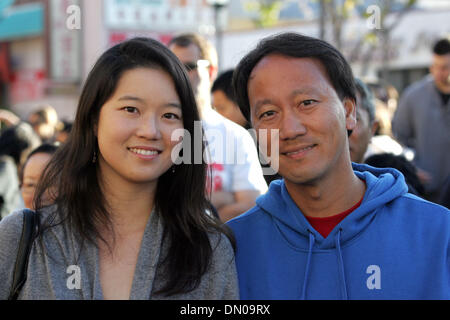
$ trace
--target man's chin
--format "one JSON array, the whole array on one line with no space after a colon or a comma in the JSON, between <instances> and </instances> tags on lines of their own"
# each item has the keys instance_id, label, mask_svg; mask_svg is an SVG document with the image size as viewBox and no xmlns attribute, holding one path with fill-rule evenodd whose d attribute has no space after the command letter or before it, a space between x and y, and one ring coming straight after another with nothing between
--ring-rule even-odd
<instances>
[{"instance_id":1,"label":"man's chin","mask_svg":"<svg viewBox=\"0 0 450 320\"><path fill-rule=\"evenodd\" d=\"M313 170L310 170L306 171L291 171L287 173L284 174L281 172L278 173L287 181L293 184L300 185L305 185L314 184L315 181L318 181L319 175L312 171Z\"/></svg>"}]
</instances>

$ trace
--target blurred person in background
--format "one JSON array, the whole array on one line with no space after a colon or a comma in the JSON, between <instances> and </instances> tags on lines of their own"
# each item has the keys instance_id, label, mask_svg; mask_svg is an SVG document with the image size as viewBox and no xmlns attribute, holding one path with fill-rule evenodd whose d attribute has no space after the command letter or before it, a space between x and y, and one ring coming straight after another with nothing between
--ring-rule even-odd
<instances>
[{"instance_id":1,"label":"blurred person in background","mask_svg":"<svg viewBox=\"0 0 450 320\"><path fill-rule=\"evenodd\" d=\"M365 157L366 158L374 154L387 153L391 153L395 155L404 155L409 160L413 160L413 154L409 148L404 148L393 136L391 125L392 119L398 104L398 92L395 87L389 84L384 84L364 83L368 88L372 95L372 101L375 111L375 121L377 122L377 126L367 150Z\"/></svg>"},{"instance_id":2,"label":"blurred person in background","mask_svg":"<svg viewBox=\"0 0 450 320\"><path fill-rule=\"evenodd\" d=\"M420 170L419 175L426 188L426 198L434 202L439 202L439 195L444 183L450 175L450 49L450 41L447 37L437 41L433 46L432 61L430 68L430 75L406 88L402 95L392 123L393 133L399 142L415 151L414 163Z\"/></svg>"},{"instance_id":3,"label":"blurred person in background","mask_svg":"<svg viewBox=\"0 0 450 320\"><path fill-rule=\"evenodd\" d=\"M391 120L392 118L386 105L382 100L375 99L375 118L377 122L377 128L372 138L367 150L365 157L367 157L373 154L386 153L391 153L395 155L404 155L408 160L412 160L414 156L410 149L401 145L393 136L391 128Z\"/></svg>"},{"instance_id":4,"label":"blurred person in background","mask_svg":"<svg viewBox=\"0 0 450 320\"><path fill-rule=\"evenodd\" d=\"M369 84L372 94L373 92L376 109L376 117L379 123L377 130L376 135L388 135L393 137L392 133L391 124L394 115L398 105L398 99L399 95L397 89L393 85L387 84L382 85L380 84L376 85L372 84L372 85Z\"/></svg>"},{"instance_id":5,"label":"blurred person in background","mask_svg":"<svg viewBox=\"0 0 450 320\"><path fill-rule=\"evenodd\" d=\"M251 128L251 124L246 120L237 104L235 97L234 90L232 87L232 83L233 69L221 73L214 82L211 90L212 98L212 107L223 116L247 129L247 130ZM282 178L278 173L272 174L263 174L267 184L274 180ZM269 168L270 164L261 164L263 168Z\"/></svg>"},{"instance_id":6,"label":"blurred person in background","mask_svg":"<svg viewBox=\"0 0 450 320\"><path fill-rule=\"evenodd\" d=\"M35 208L33 201L36 187L43 172L46 166L57 149L58 147L52 144L43 144L33 150L28 156L21 171L20 184L20 188L25 207L29 208L34 210Z\"/></svg>"},{"instance_id":7,"label":"blurred person in background","mask_svg":"<svg viewBox=\"0 0 450 320\"><path fill-rule=\"evenodd\" d=\"M70 133L72 129L72 122L65 120L64 120L60 122L60 127L59 125L58 130L55 137L55 140L60 143L65 143L65 142L69 136Z\"/></svg>"},{"instance_id":8,"label":"blurred person in background","mask_svg":"<svg viewBox=\"0 0 450 320\"><path fill-rule=\"evenodd\" d=\"M374 154L365 159L364 163L374 167L381 168L394 168L400 171L403 175L406 183L408 187L408 192L418 196L423 197L425 193L424 187L417 174L417 169L412 162L408 160L402 155L395 155L391 153L380 153L378 154Z\"/></svg>"},{"instance_id":9,"label":"blurred person in background","mask_svg":"<svg viewBox=\"0 0 450 320\"><path fill-rule=\"evenodd\" d=\"M378 126L375 135L383 135L393 137L391 124L392 120L392 116L389 112L389 110L387 107L386 103L381 100L377 99L374 100L375 106L375 115L378 121Z\"/></svg>"},{"instance_id":10,"label":"blurred person in background","mask_svg":"<svg viewBox=\"0 0 450 320\"><path fill-rule=\"evenodd\" d=\"M220 74L214 82L211 89L212 99L212 106L214 110L215 110L223 116L247 129L251 127L247 120L245 119L236 103L234 92L231 84L232 80L233 71L232 69L224 72Z\"/></svg>"},{"instance_id":11,"label":"blurred person in background","mask_svg":"<svg viewBox=\"0 0 450 320\"><path fill-rule=\"evenodd\" d=\"M417 175L417 170L413 164L404 157L401 153L395 154L392 152L384 152L381 150L393 150L399 144L390 138L383 138L383 142L382 149L373 144L372 141L381 136L373 136L377 131L379 122L376 117L374 98L370 89L362 80L355 78L356 94L356 117L357 121L356 126L349 137L350 156L352 161L358 163L365 163L378 168L394 168L400 171L404 176L410 193L423 197L424 192L424 188Z\"/></svg>"},{"instance_id":12,"label":"blurred person in background","mask_svg":"<svg viewBox=\"0 0 450 320\"><path fill-rule=\"evenodd\" d=\"M35 131L40 137L43 143L50 143L54 141L57 128L59 122L57 112L53 107L49 105L45 105L40 107L29 115L28 121L32 126Z\"/></svg>"},{"instance_id":13,"label":"blurred person in background","mask_svg":"<svg viewBox=\"0 0 450 320\"><path fill-rule=\"evenodd\" d=\"M20 169L30 152L35 148L41 144L41 140L36 134L28 123L24 122L20 123L4 130L0 136L0 218L3 218L10 213L15 210L23 207L23 200L20 193L19 184Z\"/></svg>"},{"instance_id":14,"label":"blurred person in background","mask_svg":"<svg viewBox=\"0 0 450 320\"><path fill-rule=\"evenodd\" d=\"M256 198L267 190L267 184L264 178L257 151L254 141L248 132L241 126L225 118L213 109L211 103L211 86L217 76L218 66L217 52L210 42L198 34L189 33L179 35L170 40L168 46L184 65L187 72L194 92L208 145L211 175L208 179L207 192L211 194L211 202L217 211L220 218L223 222L243 213L252 207L255 203ZM236 163L236 157L245 159L244 164ZM218 141L216 133L220 133L223 141ZM233 163L228 163L225 159L233 159ZM229 157L232 152L234 157Z\"/></svg>"},{"instance_id":15,"label":"blurred person in background","mask_svg":"<svg viewBox=\"0 0 450 320\"><path fill-rule=\"evenodd\" d=\"M11 111L6 109L0 109L0 133L9 127L17 124L21 121L20 118Z\"/></svg>"},{"instance_id":16,"label":"blurred person in background","mask_svg":"<svg viewBox=\"0 0 450 320\"><path fill-rule=\"evenodd\" d=\"M355 78L356 91L357 95L357 124L349 138L351 161L358 163L363 163L364 159L374 154L385 153L391 153L395 155L401 155L406 151L390 134L390 117L388 109L382 101L375 98L369 86L360 79Z\"/></svg>"},{"instance_id":17,"label":"blurred person in background","mask_svg":"<svg viewBox=\"0 0 450 320\"><path fill-rule=\"evenodd\" d=\"M355 78L356 92L356 116L357 122L355 127L349 137L349 144L351 161L358 163L362 163L365 157L366 152L373 136L378 128L378 122L375 116L375 108L372 94L364 82L357 78Z\"/></svg>"}]
</instances>

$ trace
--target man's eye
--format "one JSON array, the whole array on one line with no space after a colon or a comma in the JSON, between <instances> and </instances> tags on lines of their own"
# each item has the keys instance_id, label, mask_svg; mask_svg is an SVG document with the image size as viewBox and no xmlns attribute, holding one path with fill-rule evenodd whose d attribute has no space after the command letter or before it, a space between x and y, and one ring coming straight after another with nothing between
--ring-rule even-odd
<instances>
[{"instance_id":1,"label":"man's eye","mask_svg":"<svg viewBox=\"0 0 450 320\"><path fill-rule=\"evenodd\" d=\"M274 115L276 113L273 111L267 111L263 113L259 116L259 119L266 118Z\"/></svg>"},{"instance_id":2,"label":"man's eye","mask_svg":"<svg viewBox=\"0 0 450 320\"><path fill-rule=\"evenodd\" d=\"M311 99L307 99L309 100L304 100L300 103L303 104L305 106L310 106L316 103L318 101Z\"/></svg>"}]
</instances>

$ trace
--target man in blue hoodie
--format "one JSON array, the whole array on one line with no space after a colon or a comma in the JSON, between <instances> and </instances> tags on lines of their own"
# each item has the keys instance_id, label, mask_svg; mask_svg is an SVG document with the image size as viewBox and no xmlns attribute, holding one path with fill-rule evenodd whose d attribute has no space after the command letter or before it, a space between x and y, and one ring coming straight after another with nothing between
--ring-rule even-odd
<instances>
[{"instance_id":1,"label":"man in blue hoodie","mask_svg":"<svg viewBox=\"0 0 450 320\"><path fill-rule=\"evenodd\" d=\"M234 73L233 84L241 111L257 131L259 140L263 141L269 158L278 157L279 173L284 179L272 182L268 192L257 199L256 206L228 223L235 233L237 244L236 259L241 299L450 299L450 213L447 209L407 193L407 186L401 173L394 169L378 169L365 165L351 164L348 137L356 125L355 86L350 66L336 49L324 41L294 33L286 33L262 40L257 47L243 58ZM271 154L271 140L279 143L279 153Z\"/></svg>"}]
</instances>

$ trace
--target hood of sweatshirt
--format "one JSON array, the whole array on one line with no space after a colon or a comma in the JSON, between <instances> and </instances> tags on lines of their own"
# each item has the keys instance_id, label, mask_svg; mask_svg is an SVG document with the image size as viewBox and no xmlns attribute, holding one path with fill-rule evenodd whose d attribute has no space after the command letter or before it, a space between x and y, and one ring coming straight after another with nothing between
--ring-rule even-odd
<instances>
[{"instance_id":1,"label":"hood of sweatshirt","mask_svg":"<svg viewBox=\"0 0 450 320\"><path fill-rule=\"evenodd\" d=\"M236 259L241 299L371 299L416 297L447 297L448 289L448 240L450 235L448 210L407 193L408 189L403 176L399 171L389 168L376 168L366 165L352 164L354 173L366 183L366 190L360 206L343 219L325 238L313 228L292 199L285 186L284 180L277 180L272 182L267 193L259 197L254 208L227 223L235 233L237 242ZM430 272L431 264L436 270ZM397 282L402 283L400 290ZM390 245L395 240L395 246Z\"/></svg>"},{"instance_id":2,"label":"hood of sweatshirt","mask_svg":"<svg viewBox=\"0 0 450 320\"><path fill-rule=\"evenodd\" d=\"M307 250L307 256L303 284L300 295L300 299L306 299L308 283L310 276L312 256L312 251L325 250L336 250L338 273L338 286L341 298L347 301L348 297L344 260L341 247L356 237L368 227L375 217L377 209L406 193L408 189L403 176L399 171L389 168L380 169L365 165L352 163L355 174L366 183L366 191L361 205L339 223L326 238L313 228L297 206L287 191L284 180L278 180L271 183L268 192L257 199L256 204L270 215L281 234L291 246L301 250Z\"/></svg>"},{"instance_id":3,"label":"hood of sweatshirt","mask_svg":"<svg viewBox=\"0 0 450 320\"><path fill-rule=\"evenodd\" d=\"M366 183L366 191L362 202L360 206L338 224L329 235L325 238L313 228L297 206L287 191L284 180L276 180L271 183L268 192L257 199L256 204L262 209L272 216L278 228L285 238L291 245L300 249L308 250L311 243L311 236L314 236L314 247L317 249L331 249L336 247L336 237L339 232L339 240L342 245L354 238L370 224L376 213L376 209L407 193L408 189L403 176L398 170L390 168L377 168L362 164L358 164L352 163L353 169L356 175Z\"/></svg>"}]
</instances>

